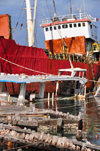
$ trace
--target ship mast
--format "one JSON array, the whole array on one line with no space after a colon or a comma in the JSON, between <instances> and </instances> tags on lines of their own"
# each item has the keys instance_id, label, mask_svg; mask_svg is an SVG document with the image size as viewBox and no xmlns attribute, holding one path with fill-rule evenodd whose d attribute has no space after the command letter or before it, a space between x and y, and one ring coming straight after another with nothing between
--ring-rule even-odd
<instances>
[{"instance_id":1,"label":"ship mast","mask_svg":"<svg viewBox=\"0 0 100 151\"><path fill-rule=\"evenodd\" d=\"M33 46L35 46L35 31L36 19L36 12L37 4L37 0L35 0L34 3L34 9L33 22L33 34L32 32L33 38Z\"/></svg>"},{"instance_id":2,"label":"ship mast","mask_svg":"<svg viewBox=\"0 0 100 151\"><path fill-rule=\"evenodd\" d=\"M28 46L32 46L33 42L32 37L32 29L33 31L32 27L33 29L32 20L32 16L31 9L30 0L25 0L26 4L26 8L27 18L27 23L28 37Z\"/></svg>"},{"instance_id":3,"label":"ship mast","mask_svg":"<svg viewBox=\"0 0 100 151\"><path fill-rule=\"evenodd\" d=\"M27 23L28 37L28 46L30 46L30 47L35 45L35 26L36 18L36 14L37 0L34 0L34 11L33 22L32 20L32 16L31 7L30 0L25 0L26 4L26 8L27 18Z\"/></svg>"},{"instance_id":4,"label":"ship mast","mask_svg":"<svg viewBox=\"0 0 100 151\"><path fill-rule=\"evenodd\" d=\"M53 0L53 4L55 13L54 12L54 17L57 17L56 9L55 5L55 1Z\"/></svg>"},{"instance_id":5,"label":"ship mast","mask_svg":"<svg viewBox=\"0 0 100 151\"><path fill-rule=\"evenodd\" d=\"M72 11L72 5L71 0L70 1L70 18L72 19L73 18Z\"/></svg>"}]
</instances>

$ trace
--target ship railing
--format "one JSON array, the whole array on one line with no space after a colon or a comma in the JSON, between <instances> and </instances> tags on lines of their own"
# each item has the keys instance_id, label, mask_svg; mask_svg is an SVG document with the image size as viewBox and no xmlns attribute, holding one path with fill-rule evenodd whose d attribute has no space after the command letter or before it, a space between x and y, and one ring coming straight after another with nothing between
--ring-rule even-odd
<instances>
[{"instance_id":1,"label":"ship railing","mask_svg":"<svg viewBox=\"0 0 100 151\"><path fill-rule=\"evenodd\" d=\"M68 54L63 53L61 54L52 54L51 52L49 53L48 51L48 55L49 59L60 60L64 60L69 61L69 57L71 60L71 61L83 63L89 63L93 62L94 60L91 59L85 55L79 56L80 55ZM94 62L94 63L95 63L96 62Z\"/></svg>"},{"instance_id":2,"label":"ship railing","mask_svg":"<svg viewBox=\"0 0 100 151\"><path fill-rule=\"evenodd\" d=\"M88 19L92 21L90 22L95 22L96 20L97 19L93 17L89 14L85 13L80 13L76 14L72 14L60 16L50 18L44 19L42 21L42 25L45 24L51 23L54 22L62 21L75 20L84 19Z\"/></svg>"}]
</instances>

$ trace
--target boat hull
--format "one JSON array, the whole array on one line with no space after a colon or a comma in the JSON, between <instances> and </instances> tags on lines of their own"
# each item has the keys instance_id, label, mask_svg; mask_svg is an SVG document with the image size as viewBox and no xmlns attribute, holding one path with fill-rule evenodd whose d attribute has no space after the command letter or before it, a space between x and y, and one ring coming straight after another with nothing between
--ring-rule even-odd
<instances>
[{"instance_id":1,"label":"boat hull","mask_svg":"<svg viewBox=\"0 0 100 151\"><path fill-rule=\"evenodd\" d=\"M16 44L14 40L9 40L1 38L0 39L0 72L15 74L22 74L31 75L35 75L42 74L40 75L47 74L52 74L57 75L59 69L70 68L70 61L68 60L63 60L49 59L49 58L46 54L43 49L24 46L20 46ZM95 64L87 63L72 61L73 66L74 68L77 67L85 69L87 69L86 77L88 78L87 88L92 89L93 87L93 82L90 81L93 80L97 80L99 76L100 70L100 64ZM54 92L55 87L55 83L50 83L46 85L46 91L52 91ZM32 85L32 87L30 86L28 86L28 90L30 89L39 89L39 88L38 84L36 88L36 86ZM12 92L18 87L16 86L12 86L14 85L10 84L9 89L13 89L11 90ZM19 90L15 91L16 92Z\"/></svg>"}]
</instances>

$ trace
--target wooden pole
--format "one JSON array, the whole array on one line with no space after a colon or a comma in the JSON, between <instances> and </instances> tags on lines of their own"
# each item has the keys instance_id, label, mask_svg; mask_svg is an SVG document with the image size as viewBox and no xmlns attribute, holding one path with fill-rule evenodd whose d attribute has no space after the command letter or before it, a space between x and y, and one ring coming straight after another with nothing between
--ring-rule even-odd
<instances>
[{"instance_id":1,"label":"wooden pole","mask_svg":"<svg viewBox=\"0 0 100 151\"><path fill-rule=\"evenodd\" d=\"M48 110L50 107L50 93L48 93Z\"/></svg>"},{"instance_id":2,"label":"wooden pole","mask_svg":"<svg viewBox=\"0 0 100 151\"><path fill-rule=\"evenodd\" d=\"M54 93L52 93L52 107L54 107Z\"/></svg>"}]
</instances>

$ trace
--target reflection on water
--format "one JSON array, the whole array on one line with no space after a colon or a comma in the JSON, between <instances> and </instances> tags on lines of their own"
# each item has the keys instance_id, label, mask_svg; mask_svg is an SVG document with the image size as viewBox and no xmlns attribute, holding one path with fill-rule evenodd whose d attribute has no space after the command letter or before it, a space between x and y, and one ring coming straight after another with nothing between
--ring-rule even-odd
<instances>
[{"instance_id":1,"label":"reflection on water","mask_svg":"<svg viewBox=\"0 0 100 151\"><path fill-rule=\"evenodd\" d=\"M96 99L89 99L89 100L86 104L86 112L85 116L86 128L87 136L89 140L93 143L100 145L100 109L98 103L97 104L98 99L99 99L100 102L100 98L95 98Z\"/></svg>"},{"instance_id":2,"label":"reflection on water","mask_svg":"<svg viewBox=\"0 0 100 151\"><path fill-rule=\"evenodd\" d=\"M94 99L95 98L91 98L89 99L84 101L72 100L58 100L59 107L59 111L65 112L69 112L69 113L74 115L78 115L80 111L83 115L83 130L85 134L85 137L92 143L94 143L100 145L100 102L99 104L100 98Z\"/></svg>"},{"instance_id":3,"label":"reflection on water","mask_svg":"<svg viewBox=\"0 0 100 151\"><path fill-rule=\"evenodd\" d=\"M39 101L35 101L37 102L37 107L40 107L41 109L45 108L46 109L54 109L56 112L56 110L64 112L64 113L69 112L71 114L75 115L79 115L79 112L81 112L83 116L82 118L83 120L83 127L84 137L88 139L89 142L90 140L90 142L95 144L100 145L100 96L99 98L95 98L95 100L93 97L89 98L88 99L79 101L80 100L66 98L62 98L55 100L54 101L54 105L52 108L52 98L49 103L49 108L48 105L48 100L40 100L40 104ZM66 131L65 130L63 134L59 134L59 135L63 135L67 137L71 136L75 136L75 133L71 134L70 134Z\"/></svg>"},{"instance_id":4,"label":"reflection on water","mask_svg":"<svg viewBox=\"0 0 100 151\"><path fill-rule=\"evenodd\" d=\"M59 111L66 112L64 113L69 112L70 114L77 115L78 115L81 109L81 106L84 106L81 104L83 103L76 100L58 100L58 104L59 108L58 106Z\"/></svg>"}]
</instances>

